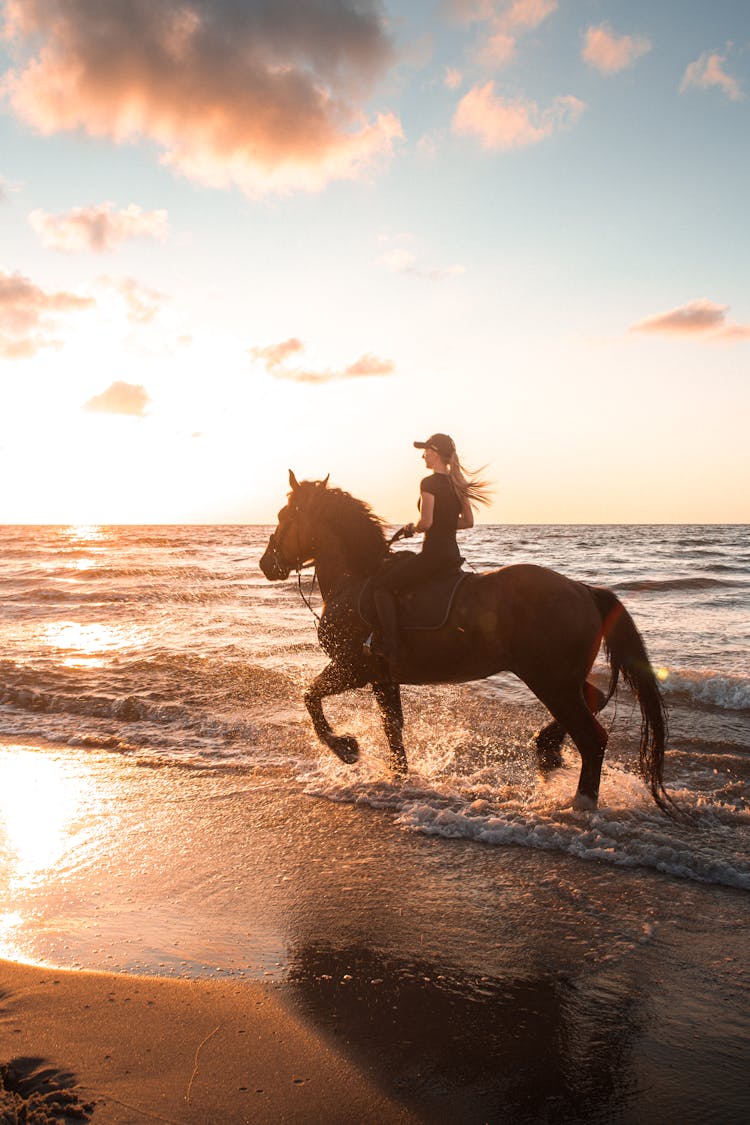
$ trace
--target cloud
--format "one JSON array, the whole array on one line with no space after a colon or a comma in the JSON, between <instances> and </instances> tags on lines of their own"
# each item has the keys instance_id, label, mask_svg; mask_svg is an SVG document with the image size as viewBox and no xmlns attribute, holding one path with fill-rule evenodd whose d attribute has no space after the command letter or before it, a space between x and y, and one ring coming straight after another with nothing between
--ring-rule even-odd
<instances>
[{"instance_id":1,"label":"cloud","mask_svg":"<svg viewBox=\"0 0 750 1125\"><path fill-rule=\"evenodd\" d=\"M98 279L100 284L115 292L123 299L128 319L131 323L140 325L152 322L164 306L167 300L166 295L158 290L145 286L131 278L114 278L103 276Z\"/></svg>"},{"instance_id":2,"label":"cloud","mask_svg":"<svg viewBox=\"0 0 750 1125\"><path fill-rule=\"evenodd\" d=\"M541 110L534 101L520 98L508 99L496 95L494 81L476 85L461 99L453 119L453 129L457 133L476 137L485 149L510 150L535 144L551 136L555 132L575 125L586 105L574 96L556 97L548 108Z\"/></svg>"},{"instance_id":3,"label":"cloud","mask_svg":"<svg viewBox=\"0 0 750 1125\"><path fill-rule=\"evenodd\" d=\"M11 358L30 358L46 347L60 347L63 343L53 335L58 317L65 314L90 308L95 304L94 300L63 291L48 293L18 273L9 274L0 270L0 357Z\"/></svg>"},{"instance_id":4,"label":"cloud","mask_svg":"<svg viewBox=\"0 0 750 1125\"><path fill-rule=\"evenodd\" d=\"M461 71L454 67L446 66L444 72L443 82L446 87L451 90L455 90L459 88L463 81L463 76Z\"/></svg>"},{"instance_id":5,"label":"cloud","mask_svg":"<svg viewBox=\"0 0 750 1125\"><path fill-rule=\"evenodd\" d=\"M4 79L4 90L18 116L45 134L76 129L120 142L146 139L160 146L163 162L188 177L216 187L236 185L249 194L297 189L319 190L331 179L355 177L392 152L394 142L402 136L399 118L387 111L367 117L363 105L395 56L380 0L273 0L191 0L131 0L127 3L93 4L88 0L6 0L6 34L26 56Z\"/></svg>"},{"instance_id":6,"label":"cloud","mask_svg":"<svg viewBox=\"0 0 750 1125\"><path fill-rule=\"evenodd\" d=\"M342 369L332 369L314 370L299 366L286 366L287 360L303 351L305 346L299 338L294 337L280 343L249 349L254 359L262 361L268 373L279 379L308 384L321 384L333 381L371 376L383 376L392 374L396 368L393 362L368 353Z\"/></svg>"},{"instance_id":7,"label":"cloud","mask_svg":"<svg viewBox=\"0 0 750 1125\"><path fill-rule=\"evenodd\" d=\"M151 401L143 385L136 385L121 381L115 381L102 393L94 396L84 404L83 409L92 412L104 413L140 417L144 417L146 409Z\"/></svg>"},{"instance_id":8,"label":"cloud","mask_svg":"<svg viewBox=\"0 0 750 1125\"><path fill-rule=\"evenodd\" d=\"M283 342L263 347L255 347L250 350L254 358L261 360L265 363L267 370L272 373L290 357L304 350L304 344L297 338L291 338Z\"/></svg>"},{"instance_id":9,"label":"cloud","mask_svg":"<svg viewBox=\"0 0 750 1125\"><path fill-rule=\"evenodd\" d=\"M750 325L732 324L727 322L726 316L729 306L719 305L706 299L697 299L677 308L647 318L631 327L631 331L676 336L699 337L712 340L733 341L750 339Z\"/></svg>"},{"instance_id":10,"label":"cloud","mask_svg":"<svg viewBox=\"0 0 750 1125\"><path fill-rule=\"evenodd\" d=\"M493 21L501 28L506 30L535 28L558 8L558 0L500 0L444 0L444 6L454 19L462 23L471 23Z\"/></svg>"},{"instance_id":11,"label":"cloud","mask_svg":"<svg viewBox=\"0 0 750 1125\"><path fill-rule=\"evenodd\" d=\"M11 194L21 191L23 186L21 183L14 181L10 181L0 174L0 204L9 198Z\"/></svg>"},{"instance_id":12,"label":"cloud","mask_svg":"<svg viewBox=\"0 0 750 1125\"><path fill-rule=\"evenodd\" d=\"M478 47L476 53L476 58L480 65L488 69L495 69L508 64L516 54L516 38L502 31L496 31L485 38Z\"/></svg>"},{"instance_id":13,"label":"cloud","mask_svg":"<svg viewBox=\"0 0 750 1125\"><path fill-rule=\"evenodd\" d=\"M501 15L500 21L503 26L509 29L534 29L558 9L558 0L514 0Z\"/></svg>"},{"instance_id":14,"label":"cloud","mask_svg":"<svg viewBox=\"0 0 750 1125\"><path fill-rule=\"evenodd\" d=\"M414 253L402 247L397 247L382 254L376 260L376 264L380 265L393 272L413 275L435 281L442 280L449 277L462 275L466 272L465 267L457 264L446 267L433 267L422 265Z\"/></svg>"},{"instance_id":15,"label":"cloud","mask_svg":"<svg viewBox=\"0 0 750 1125\"><path fill-rule=\"evenodd\" d=\"M368 352L346 368L343 377L348 378L367 376L380 376L393 374L396 365L391 361L380 358Z\"/></svg>"},{"instance_id":16,"label":"cloud","mask_svg":"<svg viewBox=\"0 0 750 1125\"><path fill-rule=\"evenodd\" d=\"M643 36L615 35L607 24L587 28L582 54L584 60L604 74L614 74L632 66L636 60L651 50L652 45L649 39Z\"/></svg>"},{"instance_id":17,"label":"cloud","mask_svg":"<svg viewBox=\"0 0 750 1125\"><path fill-rule=\"evenodd\" d=\"M480 23L488 26L475 51L476 60L483 67L493 69L506 65L514 57L519 36L537 27L558 9L558 0L469 0L445 0L449 15L459 22L465 24Z\"/></svg>"},{"instance_id":18,"label":"cloud","mask_svg":"<svg viewBox=\"0 0 750 1125\"><path fill-rule=\"evenodd\" d=\"M730 100L737 101L744 100L745 95L740 82L725 71L724 66L727 56L719 53L706 51L697 60L688 65L680 85L680 94L691 88L706 89L717 87L723 91Z\"/></svg>"},{"instance_id":19,"label":"cloud","mask_svg":"<svg viewBox=\"0 0 750 1125\"><path fill-rule=\"evenodd\" d=\"M76 252L89 250L99 253L112 250L123 241L136 238L153 238L164 242L168 232L168 218L166 210L144 211L137 205L131 205L117 212L109 201L102 204L79 208L62 215L52 215L40 210L32 211L28 217L30 224L46 247L65 252Z\"/></svg>"}]
</instances>

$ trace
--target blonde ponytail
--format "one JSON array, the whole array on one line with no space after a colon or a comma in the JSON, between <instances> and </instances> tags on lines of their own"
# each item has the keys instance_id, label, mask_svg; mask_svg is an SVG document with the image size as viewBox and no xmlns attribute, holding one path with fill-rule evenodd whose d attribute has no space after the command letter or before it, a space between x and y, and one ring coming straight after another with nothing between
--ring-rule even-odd
<instances>
[{"instance_id":1,"label":"blonde ponytail","mask_svg":"<svg viewBox=\"0 0 750 1125\"><path fill-rule=\"evenodd\" d=\"M480 505L488 506L491 502L493 491L491 483L479 477L480 469L476 472L471 472L462 466L456 450L449 461L449 481L462 506L468 502L472 508L476 508Z\"/></svg>"}]
</instances>

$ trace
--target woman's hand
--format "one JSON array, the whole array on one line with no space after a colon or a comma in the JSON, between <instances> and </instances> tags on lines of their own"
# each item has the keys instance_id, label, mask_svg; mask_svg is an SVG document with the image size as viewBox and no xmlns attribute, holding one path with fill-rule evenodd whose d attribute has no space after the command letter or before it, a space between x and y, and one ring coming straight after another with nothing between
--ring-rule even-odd
<instances>
[{"instance_id":1,"label":"woman's hand","mask_svg":"<svg viewBox=\"0 0 750 1125\"><path fill-rule=\"evenodd\" d=\"M404 538L408 538L412 537L415 533L415 525L413 522L407 524L403 526L402 530L402 534Z\"/></svg>"}]
</instances>

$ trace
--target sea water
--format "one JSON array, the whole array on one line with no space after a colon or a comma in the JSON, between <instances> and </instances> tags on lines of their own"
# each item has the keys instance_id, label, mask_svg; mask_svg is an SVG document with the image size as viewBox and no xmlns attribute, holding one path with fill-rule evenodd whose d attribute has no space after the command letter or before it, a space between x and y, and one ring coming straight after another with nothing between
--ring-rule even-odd
<instances>
[{"instance_id":1,"label":"sea water","mask_svg":"<svg viewBox=\"0 0 750 1125\"><path fill-rule=\"evenodd\" d=\"M296 578L269 584L257 567L271 528L248 526L0 527L0 733L4 740L58 746L71 760L95 751L141 763L218 771L236 768L261 785L273 770L313 801L324 800L388 810L394 825L404 832L473 840L478 845L549 850L620 867L646 867L687 879L750 889L750 667L750 541L746 526L481 526L461 535L467 566L477 571L523 561L549 566L573 578L614 589L642 632L669 709L670 729L664 780L682 807L698 815L705 831L697 834L659 814L634 769L640 713L625 691L601 718L610 733L599 811L582 823L569 808L580 762L573 747L566 749L564 770L544 784L536 774L531 736L548 717L529 691L509 673L471 685L403 688L410 775L403 784L387 774L387 745L369 689L353 692L325 703L333 725L357 736L364 751L357 766L345 767L317 742L301 702L304 686L327 662L317 643L316 619L301 597ZM300 583L318 610L321 602L306 571ZM594 673L606 684L606 668L600 658Z\"/></svg>"},{"instance_id":2,"label":"sea water","mask_svg":"<svg viewBox=\"0 0 750 1125\"><path fill-rule=\"evenodd\" d=\"M58 966L190 977L262 979L387 1090L430 1121L527 1123L679 1121L728 1125L748 1120L750 853L750 551L746 526L481 527L461 535L466 564L478 570L519 562L543 563L579 580L614 588L638 624L663 689L671 721L664 782L687 818L665 817L636 773L639 710L625 690L601 715L610 734L597 812L571 810L580 763L575 748L565 746L563 767L545 782L537 774L532 734L549 718L525 687L507 673L476 684L403 688L408 778L393 780L379 711L366 688L325 702L333 729L357 735L362 751L358 764L347 767L317 742L301 699L306 684L326 663L296 577L271 585L257 567L269 527L0 527L0 957ZM306 571L301 589L316 610L321 602ZM593 675L606 685L607 668L600 659Z\"/></svg>"}]
</instances>

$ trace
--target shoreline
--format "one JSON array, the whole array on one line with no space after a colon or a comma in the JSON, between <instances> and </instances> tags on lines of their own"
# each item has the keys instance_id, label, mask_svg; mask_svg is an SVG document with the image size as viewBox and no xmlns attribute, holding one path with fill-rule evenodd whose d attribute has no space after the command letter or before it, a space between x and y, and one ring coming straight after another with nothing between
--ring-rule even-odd
<instances>
[{"instance_id":1,"label":"shoreline","mask_svg":"<svg viewBox=\"0 0 750 1125\"><path fill-rule=\"evenodd\" d=\"M212 771L145 765L102 753L27 746L6 748L6 839L0 838L0 874L5 885L0 939L0 1064L15 1063L17 1087L28 1096L36 1076L57 1082L105 1125L136 1125L153 1119L186 1125L222 1123L447 1121L460 1125L489 1122L641 1125L645 1119L744 1125L750 1114L746 1059L750 1033L750 973L745 952L750 900L743 890L671 877L643 867L618 867L562 852L403 831L387 803L392 791L377 779L340 801L330 783L353 785L357 776L332 765L326 800L277 770ZM670 827L652 811L552 822L605 843L604 829L663 835ZM37 1125L56 1119L26 1117Z\"/></svg>"},{"instance_id":2,"label":"shoreline","mask_svg":"<svg viewBox=\"0 0 750 1125\"><path fill-rule=\"evenodd\" d=\"M13 1121L24 1108L29 1123L57 1120L53 1107L67 1105L70 1115L108 1125L127 1125L154 1120L184 1125L257 1121L410 1123L420 1119L377 1088L345 1055L296 1016L266 986L254 982L183 980L47 968L0 961L0 1068L4 1081L0 1081L0 1121Z\"/></svg>"}]
</instances>

